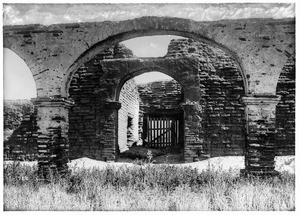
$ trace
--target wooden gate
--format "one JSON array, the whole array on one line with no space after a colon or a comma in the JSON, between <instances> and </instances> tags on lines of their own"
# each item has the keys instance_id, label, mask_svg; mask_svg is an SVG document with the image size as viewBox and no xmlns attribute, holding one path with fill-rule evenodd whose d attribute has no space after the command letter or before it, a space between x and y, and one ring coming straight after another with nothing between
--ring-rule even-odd
<instances>
[{"instance_id":1,"label":"wooden gate","mask_svg":"<svg viewBox=\"0 0 300 215\"><path fill-rule=\"evenodd\" d=\"M181 141L182 131L182 125L181 115L177 114L175 115L150 115L146 116L146 121L144 125L146 124L146 126L144 126L144 132L145 130L144 137L145 139L148 143L150 147L158 148L162 148L176 145Z\"/></svg>"}]
</instances>

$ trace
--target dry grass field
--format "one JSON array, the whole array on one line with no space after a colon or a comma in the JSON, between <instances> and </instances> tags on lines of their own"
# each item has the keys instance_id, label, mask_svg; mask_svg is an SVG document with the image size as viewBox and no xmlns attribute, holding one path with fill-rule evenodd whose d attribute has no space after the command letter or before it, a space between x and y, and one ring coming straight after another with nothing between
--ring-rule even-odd
<instances>
[{"instance_id":1,"label":"dry grass field","mask_svg":"<svg viewBox=\"0 0 300 215\"><path fill-rule=\"evenodd\" d=\"M221 211L237 210L242 211L249 210L254 211L295 210L295 174L286 168L295 160L292 158L277 160L277 168L281 168L281 177L269 178L240 178L235 168L226 169L226 165L221 166L213 165L213 158L208 166L202 164L206 162L194 163L190 165L185 164L179 165L154 164L148 163L137 164L107 163L85 159L74 161L69 164L72 174L65 178L54 177L46 183L39 180L36 173L37 165L22 164L15 162L7 162L4 166L4 211L29 210L88 210L111 211L130 211L145 210L150 211L161 210L165 211L174 210L187 211L204 210ZM227 164L233 158L227 158Z\"/></svg>"}]
</instances>

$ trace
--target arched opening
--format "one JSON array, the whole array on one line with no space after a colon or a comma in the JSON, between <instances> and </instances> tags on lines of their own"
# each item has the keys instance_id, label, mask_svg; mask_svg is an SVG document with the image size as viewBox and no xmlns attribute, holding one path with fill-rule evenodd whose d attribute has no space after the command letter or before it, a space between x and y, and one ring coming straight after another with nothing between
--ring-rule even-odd
<instances>
[{"instance_id":1,"label":"arched opening","mask_svg":"<svg viewBox=\"0 0 300 215\"><path fill-rule=\"evenodd\" d=\"M4 84L3 82L4 88L4 98L5 100L28 99L35 98L37 94L36 89L36 85L30 70L26 64L23 59L22 59L16 54L12 51L10 49L4 48L3 55L4 59L3 60L3 67L4 65L3 72L4 72L3 76Z\"/></svg>"},{"instance_id":2,"label":"arched opening","mask_svg":"<svg viewBox=\"0 0 300 215\"><path fill-rule=\"evenodd\" d=\"M69 117L70 123L70 151L75 151L76 157L85 156L101 160L112 159L116 161L120 138L119 133L118 112L122 106L120 102L122 89L128 80L147 72L156 71L162 72L174 78L182 87L184 94L184 98L181 103L184 114L182 121L184 125L183 139L184 151L184 162L191 162L212 157L234 155L244 155L245 137L244 127L245 123L244 112L244 106L239 99L245 94L244 79L235 60L223 51L211 45L188 38L178 38L171 41L167 48L167 54L162 57L139 58L123 44L119 44L107 48L82 65L75 74L70 85L70 96L75 102L75 106L71 108ZM126 135L122 140L127 144L127 136L128 130L132 130L132 124L127 121L135 122L133 115L126 114L123 120ZM136 137L130 142L137 142L140 140ZM134 85L129 83L129 88Z\"/></svg>"},{"instance_id":3,"label":"arched opening","mask_svg":"<svg viewBox=\"0 0 300 215\"><path fill-rule=\"evenodd\" d=\"M150 150L156 162L161 163L165 162L170 163L178 163L183 161L184 133L184 129L183 110L181 105L184 101L184 91L181 85L171 77L160 72L148 72L146 70L141 74L136 76L126 81L121 88L118 94L118 101L122 104L118 112L118 139L117 146L119 154L119 161L123 161L127 159L146 159L148 150ZM129 122L131 122L129 127Z\"/></svg>"},{"instance_id":4,"label":"arched opening","mask_svg":"<svg viewBox=\"0 0 300 215\"><path fill-rule=\"evenodd\" d=\"M36 89L36 85L31 72L26 63L19 56L9 49L4 48L3 53L3 81L4 79L3 88L4 106L3 110L4 132L4 160L32 160L37 159L37 139L36 135L37 131L36 114L34 107L30 99L36 97L37 94Z\"/></svg>"},{"instance_id":5,"label":"arched opening","mask_svg":"<svg viewBox=\"0 0 300 215\"><path fill-rule=\"evenodd\" d=\"M149 36L137 37L127 40L120 42L123 44L129 49L132 50L134 55L140 58L147 57L162 57L166 55L168 51L168 47L170 43L171 40L181 39L186 37L177 36L173 35L157 35L155 36Z\"/></svg>"}]
</instances>

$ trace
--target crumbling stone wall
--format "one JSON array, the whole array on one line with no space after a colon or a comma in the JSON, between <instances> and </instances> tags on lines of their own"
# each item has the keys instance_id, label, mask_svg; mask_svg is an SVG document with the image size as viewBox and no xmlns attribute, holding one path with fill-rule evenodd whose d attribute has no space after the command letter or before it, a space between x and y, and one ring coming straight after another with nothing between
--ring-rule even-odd
<instances>
[{"instance_id":1,"label":"crumbling stone wall","mask_svg":"<svg viewBox=\"0 0 300 215\"><path fill-rule=\"evenodd\" d=\"M192 117L199 119L200 124L196 123L185 127L187 132L193 132L184 138L190 138L193 143L185 146L187 161L192 161L209 157L229 155L243 155L245 146L245 125L244 106L240 99L244 95L243 80L233 60L221 51L205 44L189 39L173 40L168 49L168 53L165 58L194 56L199 61L198 68L198 75L192 77L193 81L197 79L199 83L199 89L195 91L199 93L199 110L193 110ZM116 115L110 107L110 102L114 97L114 93L121 78L116 74L108 74L118 67L113 68L114 62L102 64L104 59L135 58L129 50L121 44L112 48L108 48L103 52L85 64L78 70L73 79L70 89L71 96L75 101L75 105L70 111L70 142L71 158L86 156L94 159L105 160L115 152L115 147L112 143L116 135ZM135 84L130 80L124 84L125 94L121 91L119 100L125 108L126 100L122 96L130 98L133 112L134 124L139 124L139 129L134 128L134 136L129 145L141 137L143 117L144 112L154 112L164 110L182 110L181 102L184 102L182 86L174 80L170 82L156 82L139 86L139 92L142 99L141 110L137 108L138 94ZM276 113L276 125L278 132L276 136L276 155L283 155L294 154L295 146L295 66L294 59L292 56L285 66L279 78L277 92L281 97ZM36 116L32 115L25 117L20 127L16 130L9 140L5 142L5 146L14 146L13 153L7 154L6 159L14 157L25 157L32 160L32 155L37 154ZM118 141L120 149L127 144L127 119L120 117L125 115L120 108L119 113ZM185 77L184 81L188 83L189 77ZM5 123L6 127L11 123Z\"/></svg>"},{"instance_id":2,"label":"crumbling stone wall","mask_svg":"<svg viewBox=\"0 0 300 215\"><path fill-rule=\"evenodd\" d=\"M185 110L185 160L188 162L209 157L229 155L242 155L244 150L245 138L244 125L245 127L244 108L239 98L244 95L243 80L233 59L220 50L203 43L197 42L191 39L171 41L166 57L160 61L166 63L174 60L174 64L181 68L175 61L179 57L194 57L197 61L196 68L192 67L192 74L184 69L180 76L174 75L180 79L187 96L186 105L178 105L182 97L176 99L166 100L166 92L159 87L152 86L156 93L152 95L152 105L147 104L146 100L142 106L146 111L156 111L160 109L167 109L174 105L167 101L178 102L176 109ZM123 60L109 61L114 58L106 57L106 61L103 56L99 56L89 61L76 73L70 89L70 93L75 101L75 106L70 111L70 135L71 149L83 153L79 156L88 156L93 158L102 159L107 146L114 154L114 144L101 144L105 142L110 143L116 138L114 121L116 117L111 110L107 110L105 105L107 101L114 98L114 93L123 76L128 72L128 68L134 68L134 61L130 64ZM147 90L140 91L141 94L147 95ZM146 61L136 61L136 66ZM169 66L169 70L175 69ZM78 151L76 144L80 146ZM85 114L79 113L85 111Z\"/></svg>"},{"instance_id":3,"label":"crumbling stone wall","mask_svg":"<svg viewBox=\"0 0 300 215\"><path fill-rule=\"evenodd\" d=\"M123 61L113 60L109 62L92 60L108 46L114 45L124 40L140 36L171 34L193 38L224 50L229 55L236 59L244 80L245 94L243 98L246 116L246 138L245 173L257 174L262 173L275 174L274 167L274 147L276 130L275 121L276 106L279 100L276 94L276 87L279 75L288 58L295 53L295 19L256 19L224 20L209 22L198 22L193 20L170 17L143 17L130 20L111 22L63 24L47 26L38 25L18 26L4 26L3 45L15 52L26 62L32 73L36 82L38 98L34 100L37 110L39 169L57 167L66 172L67 168L66 161L68 157L68 117L69 109L73 102L68 99L73 75L84 64L81 70L96 72L95 78L99 78L97 84L101 86L96 88L94 92L90 92L95 99L103 95L104 100L99 102L100 108L94 110L96 117L105 118L106 122L95 136L104 137L99 132L103 130L107 138L101 142L103 150L101 157L113 157L115 150L115 125L117 111L120 107L114 92L120 82L120 77L135 74L135 66L155 68L154 64L159 64L166 73L174 74L185 90L185 101L182 105L185 115L185 154L187 162L195 160L208 148L203 128L210 106L214 109L213 101L217 101L214 97L210 104L204 95L209 96L207 85L200 82L220 83L223 87L227 85L227 81L223 81L222 72L217 70L216 74L207 73L210 63L199 64L190 57L184 58L141 60ZM78 116L90 116L86 113L79 111ZM105 108L111 111L101 115L99 114ZM55 149L63 145L63 153ZM85 102L76 98L80 105ZM220 98L217 104L222 104ZM224 114L220 119L226 119ZM58 163L56 157L61 157ZM99 120L91 121L96 124ZM176 71L169 71L172 67ZM228 134L234 130L227 130ZM84 133L80 137L86 138ZM224 108L228 105L225 101ZM195 70L195 66L201 69ZM80 89L86 88L80 85ZM91 126L97 128L102 126Z\"/></svg>"},{"instance_id":4,"label":"crumbling stone wall","mask_svg":"<svg viewBox=\"0 0 300 215\"><path fill-rule=\"evenodd\" d=\"M70 97L76 102L69 112L69 126L70 158L88 157L93 159L104 160L114 160L114 156L116 147L114 144L116 137L116 125L117 115L111 102L113 98L116 86L114 82L118 81L118 77L114 74L110 74L110 70L103 69L101 62L104 59L112 59L116 57L134 57L131 51L126 49L124 45L118 44L118 46L106 48L103 52L84 64L75 74L72 80L70 88Z\"/></svg>"},{"instance_id":5,"label":"crumbling stone wall","mask_svg":"<svg viewBox=\"0 0 300 215\"><path fill-rule=\"evenodd\" d=\"M291 155L295 154L295 56L291 56L282 71L279 78L277 85L277 94L281 96L281 100L279 102L277 106L276 113L276 126L277 130L276 139L276 155Z\"/></svg>"},{"instance_id":6,"label":"crumbling stone wall","mask_svg":"<svg viewBox=\"0 0 300 215\"><path fill-rule=\"evenodd\" d=\"M196 56L199 62L199 71L198 78L200 85L199 93L201 97L199 103L202 110L201 121L201 125L198 132L203 134L201 143L189 149L196 151L200 158L231 155L243 155L245 144L245 123L244 106L240 99L245 93L243 86L243 80L240 72L236 64L233 59L220 50L201 42L197 42L191 39L180 39L178 40L172 40L168 48L167 56L174 56L178 57L185 56ZM199 158L194 157L194 160Z\"/></svg>"},{"instance_id":7,"label":"crumbling stone wall","mask_svg":"<svg viewBox=\"0 0 300 215\"><path fill-rule=\"evenodd\" d=\"M120 152L126 151L133 143L139 141L139 111L140 113L139 103L140 99L138 89L134 79L129 79L123 86L121 90L119 100L121 103L121 107L118 112L118 144Z\"/></svg>"},{"instance_id":8,"label":"crumbling stone wall","mask_svg":"<svg viewBox=\"0 0 300 215\"><path fill-rule=\"evenodd\" d=\"M68 97L68 90L72 75L84 63L102 51L109 44L114 45L124 40L142 36L171 34L199 39L224 50L228 53L234 54L235 58L240 60L244 76L248 76L247 81L247 94L268 94L275 95L277 79L280 72L289 55L295 51L295 18L285 19L255 19L223 20L208 22L199 22L191 20L172 17L141 17L136 19L112 22L56 24L49 26L37 25L15 26L4 26L3 33L3 46L15 52L26 62L31 70L36 82L38 97L46 97L57 96Z\"/></svg>"},{"instance_id":9,"label":"crumbling stone wall","mask_svg":"<svg viewBox=\"0 0 300 215\"><path fill-rule=\"evenodd\" d=\"M180 103L183 102L183 94L181 85L176 81L174 79L170 81L157 81L149 83L143 84L139 84L138 86L138 90L140 94L141 102L144 111L149 113L150 112L152 113L163 110L168 110L175 111L182 110L181 106L180 108Z\"/></svg>"}]
</instances>

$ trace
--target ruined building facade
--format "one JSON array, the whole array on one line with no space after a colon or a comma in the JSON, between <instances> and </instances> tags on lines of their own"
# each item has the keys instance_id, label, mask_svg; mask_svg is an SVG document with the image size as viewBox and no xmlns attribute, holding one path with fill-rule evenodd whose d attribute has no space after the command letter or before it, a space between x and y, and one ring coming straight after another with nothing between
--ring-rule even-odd
<instances>
[{"instance_id":1,"label":"ruined building facade","mask_svg":"<svg viewBox=\"0 0 300 215\"><path fill-rule=\"evenodd\" d=\"M4 28L4 46L14 51L23 58L31 70L37 86L37 98L33 100L36 109L37 141L37 148L39 155L39 168L43 170L53 166L63 173L67 168L67 159L85 156L101 160L117 160L119 152L130 146L131 142L141 139L150 143L152 136L145 136L144 130L151 130L157 119L161 119L164 125L159 125L163 130L162 135L169 133L177 127L178 143L182 142L185 163L209 157L229 155L245 155L245 173L275 174L273 158L277 155L294 154L295 104L295 68L294 64L295 48L295 19L275 20L260 19L250 20L229 20L210 22L197 22L185 19L157 17L144 17L119 22L86 23L45 26L24 26L18 27L8 26ZM180 85L181 96L176 105L169 110L167 103L168 99L162 103L158 103L173 96L166 91L161 93L151 106L145 95L144 100L137 97L145 92L129 81L133 77L151 71L159 71L171 76ZM172 34L189 38L172 41L165 56L156 58L137 58L119 42L142 35ZM168 120L162 117L169 115ZM132 102L126 103L127 98Z\"/></svg>"}]
</instances>

